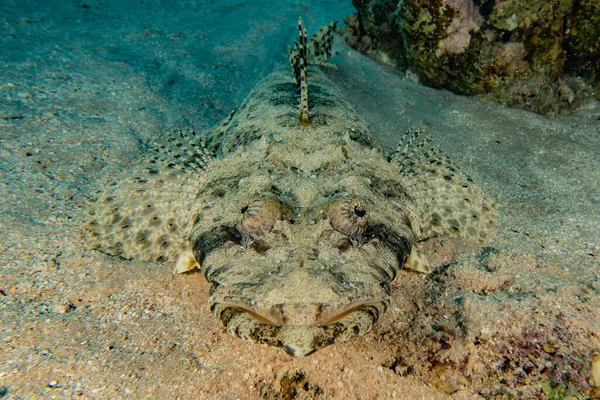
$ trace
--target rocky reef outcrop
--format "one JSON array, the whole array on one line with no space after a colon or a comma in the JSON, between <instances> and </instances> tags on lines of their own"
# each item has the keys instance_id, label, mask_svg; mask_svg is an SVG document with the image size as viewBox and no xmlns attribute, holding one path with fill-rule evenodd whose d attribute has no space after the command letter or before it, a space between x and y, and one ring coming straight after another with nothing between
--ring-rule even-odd
<instances>
[{"instance_id":1,"label":"rocky reef outcrop","mask_svg":"<svg viewBox=\"0 0 600 400\"><path fill-rule=\"evenodd\" d=\"M372 54L384 62L413 70L421 82L434 87L445 88L459 94L476 95L513 107L523 108L546 115L566 114L577 107L585 97L600 95L600 2L593 0L399 0L352 0L358 12L346 18L346 42L360 51Z\"/></svg>"}]
</instances>

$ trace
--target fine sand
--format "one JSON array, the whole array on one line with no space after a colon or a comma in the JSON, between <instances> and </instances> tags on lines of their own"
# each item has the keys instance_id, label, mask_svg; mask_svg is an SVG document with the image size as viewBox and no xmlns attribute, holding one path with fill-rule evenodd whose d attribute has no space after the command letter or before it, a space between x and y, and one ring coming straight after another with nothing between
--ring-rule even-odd
<instances>
[{"instance_id":1,"label":"fine sand","mask_svg":"<svg viewBox=\"0 0 600 400\"><path fill-rule=\"evenodd\" d=\"M423 126L451 158L472 176L499 205L499 229L493 242L483 249L462 241L438 241L426 244L429 256L439 267L430 276L403 271L394 283L393 306L374 330L362 338L328 347L305 359L293 359L280 350L243 341L225 333L206 306L209 287L200 274L172 275L172 265L124 261L88 249L80 227L96 192L130 166L162 130L191 123L200 132L213 126L247 95L254 84L277 65L286 63L287 44L294 39L297 17L301 14L310 33L322 24L353 12L349 4L334 2L258 4L238 1L208 2L120 2L114 1L26 2L6 0L0 6L0 280L0 398L224 398L333 398L388 399L549 398L560 393L578 398L600 397L600 104L591 100L572 116L552 119L423 87L339 44L332 62L339 67L327 71L386 148L393 148L404 130Z\"/></svg>"}]
</instances>

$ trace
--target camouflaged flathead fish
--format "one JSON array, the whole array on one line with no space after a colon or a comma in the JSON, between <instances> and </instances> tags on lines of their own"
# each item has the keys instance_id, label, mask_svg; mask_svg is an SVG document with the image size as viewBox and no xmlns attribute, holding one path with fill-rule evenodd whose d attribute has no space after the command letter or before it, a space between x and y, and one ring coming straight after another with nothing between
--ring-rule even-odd
<instances>
[{"instance_id":1,"label":"camouflaged flathead fish","mask_svg":"<svg viewBox=\"0 0 600 400\"><path fill-rule=\"evenodd\" d=\"M391 284L402 267L427 272L427 260L416 251L419 242L436 237L462 237L485 243L494 225L495 211L471 181L418 131L405 134L395 154L388 156L375 144L373 136L332 82L319 69L330 57L335 21L317 32L308 43L300 20L300 39L290 51L291 70L278 70L262 80L237 110L203 141L192 129L174 131L159 139L152 154L128 177L107 188L97 202L86 225L95 249L130 260L173 261L177 273L199 268L211 285L209 307L227 331L241 338L278 347L299 358L331 344L367 334L390 305Z\"/></svg>"}]
</instances>

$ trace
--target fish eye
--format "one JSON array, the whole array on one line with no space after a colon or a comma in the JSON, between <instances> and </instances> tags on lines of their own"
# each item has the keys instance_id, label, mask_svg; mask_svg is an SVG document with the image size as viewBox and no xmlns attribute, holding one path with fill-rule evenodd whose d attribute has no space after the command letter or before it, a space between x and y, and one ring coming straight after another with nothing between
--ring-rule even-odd
<instances>
[{"instance_id":1,"label":"fish eye","mask_svg":"<svg viewBox=\"0 0 600 400\"><path fill-rule=\"evenodd\" d=\"M364 217L366 214L366 207L365 209L363 204L361 208L361 205L355 205L354 208L354 212L356 216L360 217Z\"/></svg>"},{"instance_id":2,"label":"fish eye","mask_svg":"<svg viewBox=\"0 0 600 400\"><path fill-rule=\"evenodd\" d=\"M282 204L276 199L268 197L257 197L246 202L240 207L241 217L238 224L238 230L246 237L252 240L256 238L264 235L272 230L278 220L282 219Z\"/></svg>"},{"instance_id":3,"label":"fish eye","mask_svg":"<svg viewBox=\"0 0 600 400\"><path fill-rule=\"evenodd\" d=\"M352 198L334 199L328 208L327 215L333 229L352 238L357 238L362 235L368 223L367 208L365 204L358 199Z\"/></svg>"}]
</instances>

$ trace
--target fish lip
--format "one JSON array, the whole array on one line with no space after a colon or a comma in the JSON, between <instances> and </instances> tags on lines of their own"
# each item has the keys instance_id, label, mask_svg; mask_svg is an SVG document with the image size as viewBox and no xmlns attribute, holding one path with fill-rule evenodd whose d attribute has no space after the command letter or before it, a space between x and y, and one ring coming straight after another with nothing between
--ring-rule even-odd
<instances>
[{"instance_id":1,"label":"fish lip","mask_svg":"<svg viewBox=\"0 0 600 400\"><path fill-rule=\"evenodd\" d=\"M370 331L377 322L379 318L389 305L386 301L380 301L376 304L359 306L354 308L347 307L346 312L342 314L336 314L336 320L327 321L329 325L273 325L273 321L266 321L259 315L260 320L255 317L256 313L250 312L247 307L243 308L236 304L214 303L212 311L222 324L226 331L240 338L258 343L280 348L290 355L297 358L304 357L332 344L344 342L363 335Z\"/></svg>"},{"instance_id":2,"label":"fish lip","mask_svg":"<svg viewBox=\"0 0 600 400\"><path fill-rule=\"evenodd\" d=\"M284 327L303 326L313 326L322 327L330 325L340 320L356 311L382 303L382 300L369 299L363 301L350 303L342 305L328 307L318 304L325 310L318 317L311 320L307 319L307 323L291 323L285 316L272 313L270 310L280 310L287 306L283 304L277 304L272 307L261 310L260 307L255 307L249 306L240 302L218 302L213 304L212 308L219 306L225 308L234 308L246 313L257 321L272 326ZM304 308L305 304L301 303L292 303L291 305L300 308Z\"/></svg>"}]
</instances>

